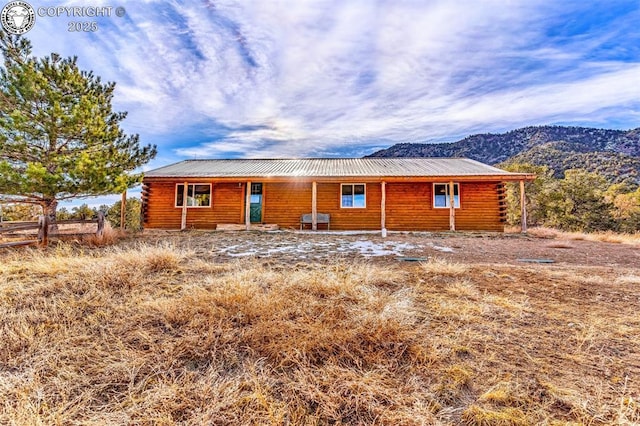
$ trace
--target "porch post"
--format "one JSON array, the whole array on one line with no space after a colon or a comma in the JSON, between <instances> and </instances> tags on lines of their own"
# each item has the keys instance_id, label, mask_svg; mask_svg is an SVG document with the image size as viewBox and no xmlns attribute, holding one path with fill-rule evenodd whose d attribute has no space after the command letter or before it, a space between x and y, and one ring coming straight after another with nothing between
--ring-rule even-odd
<instances>
[{"instance_id":1,"label":"porch post","mask_svg":"<svg viewBox=\"0 0 640 426\"><path fill-rule=\"evenodd\" d=\"M381 231L382 237L386 237L387 233L386 226L386 182L382 180L381 185Z\"/></svg>"},{"instance_id":2,"label":"porch post","mask_svg":"<svg viewBox=\"0 0 640 426\"><path fill-rule=\"evenodd\" d=\"M450 228L451 232L456 230L455 223L455 207L454 186L454 182L450 180L449 185L449 193L450 215L449 220L450 224Z\"/></svg>"},{"instance_id":3,"label":"porch post","mask_svg":"<svg viewBox=\"0 0 640 426\"><path fill-rule=\"evenodd\" d=\"M313 180L312 185L312 230L315 231L317 230L317 222L318 218L317 205L317 182Z\"/></svg>"},{"instance_id":4,"label":"porch post","mask_svg":"<svg viewBox=\"0 0 640 426\"><path fill-rule=\"evenodd\" d=\"M527 230L527 213L526 206L525 185L525 181L520 179L520 193L521 215L521 232L526 234Z\"/></svg>"},{"instance_id":5,"label":"porch post","mask_svg":"<svg viewBox=\"0 0 640 426\"><path fill-rule=\"evenodd\" d=\"M251 181L246 182L246 189L245 210L245 219L246 231L250 230L251 225L250 218L250 214L251 192Z\"/></svg>"},{"instance_id":6,"label":"porch post","mask_svg":"<svg viewBox=\"0 0 640 426\"><path fill-rule=\"evenodd\" d=\"M185 230L186 229L187 221L187 206L188 196L187 198L188 190L188 182L184 182L183 185L183 194L182 207L181 226L181 230Z\"/></svg>"}]
</instances>

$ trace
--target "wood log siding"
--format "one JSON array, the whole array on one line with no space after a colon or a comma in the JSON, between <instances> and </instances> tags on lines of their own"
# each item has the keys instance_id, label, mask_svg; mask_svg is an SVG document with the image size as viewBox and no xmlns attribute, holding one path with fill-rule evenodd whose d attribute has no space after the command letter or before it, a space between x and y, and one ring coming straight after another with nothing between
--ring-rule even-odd
<instances>
[{"instance_id":1,"label":"wood log siding","mask_svg":"<svg viewBox=\"0 0 640 426\"><path fill-rule=\"evenodd\" d=\"M175 208L175 182L145 182L147 197L146 216L146 220L144 224L144 228L159 228L180 229L180 220L181 210Z\"/></svg>"},{"instance_id":2,"label":"wood log siding","mask_svg":"<svg viewBox=\"0 0 640 426\"><path fill-rule=\"evenodd\" d=\"M456 229L461 230L473 230L504 231L504 224L501 220L500 201L498 190L498 182L492 183L461 183L461 209L456 209Z\"/></svg>"},{"instance_id":3,"label":"wood log siding","mask_svg":"<svg viewBox=\"0 0 640 426\"><path fill-rule=\"evenodd\" d=\"M244 223L244 205L245 183L214 183L212 190L212 209L211 220L216 224L220 223L229 224L240 224Z\"/></svg>"},{"instance_id":4,"label":"wood log siding","mask_svg":"<svg viewBox=\"0 0 640 426\"><path fill-rule=\"evenodd\" d=\"M408 230L445 231L449 229L449 208L433 209L433 182L394 182L386 181L386 225L388 230ZM317 182L317 212L331 214L331 230L379 230L381 217L381 182L366 183L366 208L340 208L340 183ZM504 195L499 182L460 182L460 192L461 208L456 209L456 230L476 230L503 231L501 204ZM268 182L263 185L263 222L286 228L298 229L300 216L312 212L312 181L299 182ZM189 208L187 216L187 228L200 228L211 229L220 223L244 224L244 204L245 182L212 182L212 208ZM145 180L143 188L145 228L180 229L181 208L175 208L175 185L185 179L176 179L176 181L158 180ZM367 180L345 181L341 183L363 183ZM208 183L207 179L198 179L197 183Z\"/></svg>"},{"instance_id":5,"label":"wood log siding","mask_svg":"<svg viewBox=\"0 0 640 426\"><path fill-rule=\"evenodd\" d=\"M187 208L187 228L214 229L218 223L242 223L241 218L243 206L244 184L234 183L213 183L212 188L211 207L197 208ZM175 207L176 187L176 182L145 182L146 189L145 228L180 229L182 208ZM198 180L198 183L206 183L206 180Z\"/></svg>"},{"instance_id":6,"label":"wood log siding","mask_svg":"<svg viewBox=\"0 0 640 426\"><path fill-rule=\"evenodd\" d=\"M404 231L413 230L449 230L449 209L433 209L433 183L387 183L386 190L387 194L386 199L386 215L387 229Z\"/></svg>"},{"instance_id":7,"label":"wood log siding","mask_svg":"<svg viewBox=\"0 0 640 426\"><path fill-rule=\"evenodd\" d=\"M366 208L340 208L341 192L341 183L323 183L319 182L317 193L318 213L330 213L331 230L379 230L381 217L381 186L379 182L366 184L365 194L366 200ZM362 183L362 181L353 180L341 182L346 184L351 183Z\"/></svg>"},{"instance_id":8,"label":"wood log siding","mask_svg":"<svg viewBox=\"0 0 640 426\"><path fill-rule=\"evenodd\" d=\"M148 221L148 215L149 193L149 189L150 187L148 183L144 183L142 186L141 195L141 207L140 216L141 222L144 226Z\"/></svg>"},{"instance_id":9,"label":"wood log siding","mask_svg":"<svg viewBox=\"0 0 640 426\"><path fill-rule=\"evenodd\" d=\"M268 183L263 185L263 222L269 224L277 224L282 228L288 228L299 229L301 216L312 212L312 182L300 182L286 183L282 183Z\"/></svg>"},{"instance_id":10,"label":"wood log siding","mask_svg":"<svg viewBox=\"0 0 640 426\"><path fill-rule=\"evenodd\" d=\"M387 183L387 194L387 230L425 230L444 231L449 230L449 208L433 208L433 183ZM461 208L455 209L456 230L476 230L503 231L504 227L500 217L500 208L497 182L491 183L471 183L461 182L460 187Z\"/></svg>"},{"instance_id":11,"label":"wood log siding","mask_svg":"<svg viewBox=\"0 0 640 426\"><path fill-rule=\"evenodd\" d=\"M500 215L500 221L504 224L507 220L507 213L508 207L506 199L506 188L504 183L498 183L496 186Z\"/></svg>"}]
</instances>

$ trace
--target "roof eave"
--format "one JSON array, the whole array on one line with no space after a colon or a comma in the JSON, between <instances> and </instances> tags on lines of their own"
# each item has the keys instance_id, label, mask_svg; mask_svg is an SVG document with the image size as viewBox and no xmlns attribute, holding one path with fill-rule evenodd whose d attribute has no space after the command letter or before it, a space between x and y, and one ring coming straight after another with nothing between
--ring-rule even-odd
<instances>
[{"instance_id":1,"label":"roof eave","mask_svg":"<svg viewBox=\"0 0 640 426\"><path fill-rule=\"evenodd\" d=\"M321 181L352 180L375 181L405 181L409 180L420 181L447 181L451 180L470 181L532 181L536 179L536 174L524 174L510 173L508 174L485 174L443 175L401 175L389 176L355 175L314 176L313 175L303 176L248 175L228 176L198 175L145 175L143 180L184 180L205 179L221 181L245 181L257 179L268 181L273 181L316 180Z\"/></svg>"}]
</instances>

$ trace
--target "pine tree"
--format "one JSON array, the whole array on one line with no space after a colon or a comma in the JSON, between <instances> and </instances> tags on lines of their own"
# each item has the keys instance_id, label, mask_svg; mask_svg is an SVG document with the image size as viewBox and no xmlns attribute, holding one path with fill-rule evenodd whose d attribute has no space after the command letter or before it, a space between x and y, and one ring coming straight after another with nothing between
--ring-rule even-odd
<instances>
[{"instance_id":1,"label":"pine tree","mask_svg":"<svg viewBox=\"0 0 640 426\"><path fill-rule=\"evenodd\" d=\"M549 203L549 210L547 216L548 224L561 229L573 231L598 231L612 229L614 225L611 213L613 205L605 196L608 185L607 179L598 174L579 169L566 170L564 179L558 181L558 185L548 194L554 198Z\"/></svg>"},{"instance_id":2,"label":"pine tree","mask_svg":"<svg viewBox=\"0 0 640 426\"><path fill-rule=\"evenodd\" d=\"M37 220L38 216L42 213L40 208L38 206L25 204L0 204L0 211L1 221L32 221Z\"/></svg>"},{"instance_id":3,"label":"pine tree","mask_svg":"<svg viewBox=\"0 0 640 426\"><path fill-rule=\"evenodd\" d=\"M28 40L0 32L0 49L4 57L4 67L0 67L0 200L17 201L41 205L46 213L54 218L58 201L71 198L119 193L139 182L143 176L132 172L156 156L156 147L148 145L141 148L138 135L126 135L119 125L126 116L126 112L113 112L111 104L116 83L104 83L90 71L79 70L76 56L64 59L57 54L39 58L31 57L31 44Z\"/></svg>"},{"instance_id":4,"label":"pine tree","mask_svg":"<svg viewBox=\"0 0 640 426\"><path fill-rule=\"evenodd\" d=\"M72 208L72 213L71 217L75 219L90 219L97 215L97 210L90 208L85 202L84 204Z\"/></svg>"},{"instance_id":5,"label":"pine tree","mask_svg":"<svg viewBox=\"0 0 640 426\"><path fill-rule=\"evenodd\" d=\"M632 185L624 184L614 184L607 189L605 197L608 202L612 205L611 215L615 223L617 231L626 232L636 232L640 231L640 187L632 191Z\"/></svg>"},{"instance_id":6,"label":"pine tree","mask_svg":"<svg viewBox=\"0 0 640 426\"><path fill-rule=\"evenodd\" d=\"M140 213L141 209L141 201L137 198L130 197L132 198L127 198L125 206L125 226L128 231L139 231L142 229ZM115 229L121 226L121 201L117 201L108 209L107 216L108 220Z\"/></svg>"}]
</instances>

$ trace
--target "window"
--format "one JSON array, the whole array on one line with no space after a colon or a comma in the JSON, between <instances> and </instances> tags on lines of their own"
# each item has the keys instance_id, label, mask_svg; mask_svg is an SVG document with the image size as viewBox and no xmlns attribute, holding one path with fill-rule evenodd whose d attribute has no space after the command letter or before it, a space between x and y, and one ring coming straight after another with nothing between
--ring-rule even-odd
<instances>
[{"instance_id":1,"label":"window","mask_svg":"<svg viewBox=\"0 0 640 426\"><path fill-rule=\"evenodd\" d=\"M449 184L441 183L435 183L433 189L434 187L434 208L450 208L450 188ZM459 184L454 182L454 208L460 208Z\"/></svg>"},{"instance_id":2,"label":"window","mask_svg":"<svg viewBox=\"0 0 640 426\"><path fill-rule=\"evenodd\" d=\"M262 197L262 183L252 183L251 186L251 196L250 203L252 204L257 203L261 203Z\"/></svg>"},{"instance_id":3,"label":"window","mask_svg":"<svg viewBox=\"0 0 640 426\"><path fill-rule=\"evenodd\" d=\"M211 207L211 184L187 184L187 207ZM175 207L183 207L184 193L184 184L178 184L176 187L176 200Z\"/></svg>"},{"instance_id":4,"label":"window","mask_svg":"<svg viewBox=\"0 0 640 426\"><path fill-rule=\"evenodd\" d=\"M366 197L365 184L341 184L341 208L366 208Z\"/></svg>"}]
</instances>

